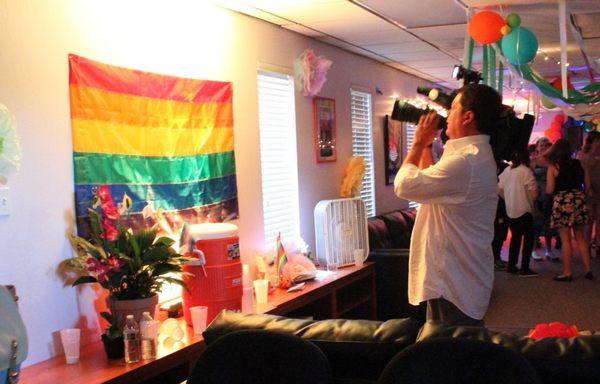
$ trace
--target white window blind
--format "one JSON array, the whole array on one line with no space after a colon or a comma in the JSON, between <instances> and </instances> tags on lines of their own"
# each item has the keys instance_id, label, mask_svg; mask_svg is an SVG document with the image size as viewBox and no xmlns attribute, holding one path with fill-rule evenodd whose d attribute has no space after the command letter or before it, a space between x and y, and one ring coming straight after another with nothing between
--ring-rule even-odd
<instances>
[{"instance_id":1,"label":"white window blind","mask_svg":"<svg viewBox=\"0 0 600 384\"><path fill-rule=\"evenodd\" d=\"M362 183L361 198L364 201L369 218L375 215L376 210L375 205L375 190L374 175L373 152L372 127L372 110L371 95L368 93L351 90L351 111L353 155L363 157L365 161L365 176Z\"/></svg>"},{"instance_id":2,"label":"white window blind","mask_svg":"<svg viewBox=\"0 0 600 384\"><path fill-rule=\"evenodd\" d=\"M406 156L409 152L412 147L417 126L413 124L408 123L404 123L404 131L406 147L405 148L405 154L404 158L406 158ZM419 203L413 201L409 201L409 208L417 208L419 205Z\"/></svg>"},{"instance_id":3,"label":"white window blind","mask_svg":"<svg viewBox=\"0 0 600 384\"><path fill-rule=\"evenodd\" d=\"M259 115L260 149L265 247L275 246L277 234L281 233L282 239L295 239L299 237L299 216L296 135L294 90L293 77L273 72L258 71L258 93Z\"/></svg>"}]
</instances>

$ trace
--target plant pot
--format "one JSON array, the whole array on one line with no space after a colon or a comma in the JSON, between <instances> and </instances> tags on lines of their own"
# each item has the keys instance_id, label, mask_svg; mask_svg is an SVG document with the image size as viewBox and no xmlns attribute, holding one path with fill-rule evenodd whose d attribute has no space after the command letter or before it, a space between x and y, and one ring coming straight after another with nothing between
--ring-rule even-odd
<instances>
[{"instance_id":1,"label":"plant pot","mask_svg":"<svg viewBox=\"0 0 600 384\"><path fill-rule=\"evenodd\" d=\"M131 300L117 300L111 297L107 297L106 301L111 313L117 319L120 329L123 328L127 315L132 314L137 322L141 320L143 312L149 312L152 317L155 318L155 310L158 303L158 295L153 296L148 298Z\"/></svg>"},{"instance_id":2,"label":"plant pot","mask_svg":"<svg viewBox=\"0 0 600 384\"><path fill-rule=\"evenodd\" d=\"M122 336L118 337L114 339L110 339L106 334L102 334L101 338L103 343L106 354L109 359L116 359L124 357L124 340Z\"/></svg>"}]
</instances>

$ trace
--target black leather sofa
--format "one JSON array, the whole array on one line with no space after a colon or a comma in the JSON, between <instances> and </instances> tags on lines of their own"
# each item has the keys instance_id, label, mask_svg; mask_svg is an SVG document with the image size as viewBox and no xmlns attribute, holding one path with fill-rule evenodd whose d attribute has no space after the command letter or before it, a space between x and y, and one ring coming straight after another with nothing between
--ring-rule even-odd
<instances>
[{"instance_id":1,"label":"black leather sofa","mask_svg":"<svg viewBox=\"0 0 600 384\"><path fill-rule=\"evenodd\" d=\"M482 327L445 327L426 323L422 328L417 320L411 318L382 321L336 319L317 321L306 319L294 319L271 315L237 313L229 311L222 311L204 332L204 339L208 345L214 342L218 337L237 330L248 329L260 329L293 334L312 342L320 348L329 360L336 383L374 383L393 356L408 346L420 341L433 338L469 338L498 344L521 353L534 367L545 384L571 383L585 384L600 383L600 335L590 336L580 336L572 339L550 338L537 341L505 333L491 331ZM512 382L508 377L506 383Z\"/></svg>"},{"instance_id":2,"label":"black leather sofa","mask_svg":"<svg viewBox=\"0 0 600 384\"><path fill-rule=\"evenodd\" d=\"M408 303L407 293L408 283L408 261L411 236L417 210L411 209L394 211L376 216L368 220L369 246L370 250L368 260L375 262L375 266L377 293L377 319L382 320L410 317L414 318L421 322L425 321L425 303L419 306L413 306Z\"/></svg>"}]
</instances>

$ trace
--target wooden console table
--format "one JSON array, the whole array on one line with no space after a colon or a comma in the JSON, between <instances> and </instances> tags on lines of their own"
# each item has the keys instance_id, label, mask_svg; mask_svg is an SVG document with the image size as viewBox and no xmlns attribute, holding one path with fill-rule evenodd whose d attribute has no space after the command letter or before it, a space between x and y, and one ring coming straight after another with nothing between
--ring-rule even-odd
<instances>
[{"instance_id":1,"label":"wooden console table","mask_svg":"<svg viewBox=\"0 0 600 384\"><path fill-rule=\"evenodd\" d=\"M156 360L127 364L122 359L112 360L107 359L101 342L95 342L81 348L79 364L66 365L63 355L24 368L21 373L21 383L26 384L58 383L63 384L93 384L97 383L116 384L132 384L136 383L153 384L180 383L185 380L198 357L206 347L201 335L194 334L192 328L186 325L185 320L179 319L180 323L185 332L184 340L172 344L169 339L160 341ZM320 272L315 280L307 282L303 291L288 293L283 290L278 290L268 297L269 303L262 305L254 305L253 312L291 316L311 316L316 319L335 318L352 318L375 319L376 307L374 264L366 263L360 267L350 266L339 269L335 274Z\"/></svg>"}]
</instances>

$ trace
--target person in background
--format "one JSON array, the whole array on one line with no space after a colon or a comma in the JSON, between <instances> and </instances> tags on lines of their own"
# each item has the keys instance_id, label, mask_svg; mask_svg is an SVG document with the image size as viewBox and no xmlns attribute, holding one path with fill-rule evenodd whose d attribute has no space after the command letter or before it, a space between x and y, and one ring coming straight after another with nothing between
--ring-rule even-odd
<instances>
[{"instance_id":1,"label":"person in background","mask_svg":"<svg viewBox=\"0 0 600 384\"><path fill-rule=\"evenodd\" d=\"M600 225L600 131L592 131L587 135L583 149L580 153L580 160L588 178L586 181L586 194L588 211L590 216L590 223L585 229L585 234L586 238L590 243L592 257L597 257L600 251L600 233L599 235ZM594 230L594 236L592 239L592 231Z\"/></svg>"},{"instance_id":2,"label":"person in background","mask_svg":"<svg viewBox=\"0 0 600 384\"><path fill-rule=\"evenodd\" d=\"M559 237L557 231L550 227L550 219L552 211L552 197L546 193L547 173L548 164L542 155L552 146L552 142L546 137L540 137L536 143L536 149L531 159L530 167L532 170L537 183L538 197L535 202L534 223L534 237L537 241L540 235L544 237L546 249L545 254L545 259L553 261L559 261L559 257L554 254L552 250L552 237L556 237L556 248L559 249ZM544 260L534 249L532 252L532 259L539 261Z\"/></svg>"},{"instance_id":3,"label":"person in background","mask_svg":"<svg viewBox=\"0 0 600 384\"><path fill-rule=\"evenodd\" d=\"M571 231L573 231L581 255L585 270L585 278L591 280L595 279L591 271L589 246L584 234L584 227L588 221L588 216L583 189L585 174L580 161L571 157L572 151L570 144L566 139L559 139L543 155L549 164L547 172L547 180L546 193L554 194L551 221L551 227L557 228L562 241L563 263L563 273L554 277L555 281L572 282L572 269L571 262L573 249L571 240L572 238Z\"/></svg>"},{"instance_id":4,"label":"person in background","mask_svg":"<svg viewBox=\"0 0 600 384\"><path fill-rule=\"evenodd\" d=\"M499 197L494 224L494 236L492 242L492 248L494 260L494 268L497 270L506 270L507 266L505 262L501 258L501 252L503 244L506 240L508 232L508 218L507 218L505 202L503 198Z\"/></svg>"},{"instance_id":5,"label":"person in background","mask_svg":"<svg viewBox=\"0 0 600 384\"><path fill-rule=\"evenodd\" d=\"M529 167L530 163L529 155L526 150L515 150L511 155L511 165L502 172L499 177L499 195L505 200L509 226L511 234L507 272L512 273L519 272L519 276L524 277L538 276L538 274L530 269L529 263L534 241L533 222L534 202L538 195L537 184L532 171ZM521 246L523 242L520 272L516 267Z\"/></svg>"},{"instance_id":6,"label":"person in background","mask_svg":"<svg viewBox=\"0 0 600 384\"><path fill-rule=\"evenodd\" d=\"M493 224L498 199L496 165L489 137L496 135L496 124L502 110L501 96L491 87L480 84L470 84L461 88L452 103L447 120L447 134L449 138L439 162L433 163L432 145L439 131L440 118L433 110L420 118L412 147L394 180L394 191L398 197L420 203L411 237L408 290L409 302L414 305L427 301L427 321L447 325L483 325L483 319L488 308L493 285L494 271L492 250Z\"/></svg>"}]
</instances>

